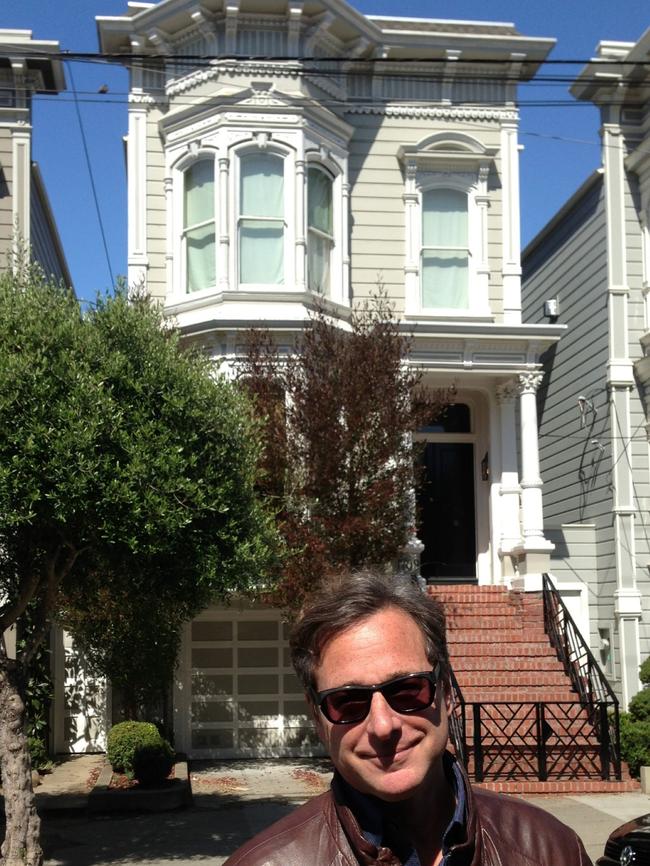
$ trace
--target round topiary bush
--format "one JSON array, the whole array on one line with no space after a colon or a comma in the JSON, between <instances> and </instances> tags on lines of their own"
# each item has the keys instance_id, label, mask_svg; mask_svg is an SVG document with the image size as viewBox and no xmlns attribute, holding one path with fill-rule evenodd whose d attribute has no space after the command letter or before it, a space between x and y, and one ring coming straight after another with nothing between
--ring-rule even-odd
<instances>
[{"instance_id":1,"label":"round topiary bush","mask_svg":"<svg viewBox=\"0 0 650 866\"><path fill-rule=\"evenodd\" d=\"M640 665L639 674L640 681L645 685L650 684L650 656L645 659L643 663Z\"/></svg>"},{"instance_id":2,"label":"round topiary bush","mask_svg":"<svg viewBox=\"0 0 650 866\"><path fill-rule=\"evenodd\" d=\"M141 746L136 749L133 759L133 775L142 786L153 786L161 784L169 775L174 765L174 752L167 740L161 740L160 744Z\"/></svg>"},{"instance_id":3,"label":"round topiary bush","mask_svg":"<svg viewBox=\"0 0 650 866\"><path fill-rule=\"evenodd\" d=\"M154 724L145 722L127 721L113 726L108 734L107 755L110 764L115 772L133 773L133 762L135 753L137 749L148 746L159 746L164 742L158 730Z\"/></svg>"},{"instance_id":4,"label":"round topiary bush","mask_svg":"<svg viewBox=\"0 0 650 866\"><path fill-rule=\"evenodd\" d=\"M630 714L635 721L650 721L650 689L646 689L637 693L630 701L628 710Z\"/></svg>"}]
</instances>

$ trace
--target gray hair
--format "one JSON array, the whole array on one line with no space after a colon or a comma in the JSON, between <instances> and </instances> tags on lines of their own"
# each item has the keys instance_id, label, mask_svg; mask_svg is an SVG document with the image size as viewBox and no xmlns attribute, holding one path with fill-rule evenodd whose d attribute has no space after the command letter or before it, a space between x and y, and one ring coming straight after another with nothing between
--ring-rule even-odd
<instances>
[{"instance_id":1,"label":"gray hair","mask_svg":"<svg viewBox=\"0 0 650 866\"><path fill-rule=\"evenodd\" d=\"M449 683L450 668L446 638L445 613L441 603L421 590L410 577L387 575L370 571L338 575L324 583L307 601L291 631L290 642L292 664L306 692L314 686L314 673L327 642L348 628L386 608L394 608L402 611L413 619L424 637L427 657L432 666L439 664L443 683Z\"/></svg>"}]
</instances>

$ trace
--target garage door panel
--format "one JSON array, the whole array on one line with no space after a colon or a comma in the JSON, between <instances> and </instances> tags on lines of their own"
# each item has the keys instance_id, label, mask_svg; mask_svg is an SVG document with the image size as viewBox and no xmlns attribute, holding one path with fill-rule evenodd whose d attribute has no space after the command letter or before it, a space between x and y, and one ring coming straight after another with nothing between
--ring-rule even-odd
<instances>
[{"instance_id":1,"label":"garage door panel","mask_svg":"<svg viewBox=\"0 0 650 866\"><path fill-rule=\"evenodd\" d=\"M286 640L287 630L277 611L255 610L209 609L188 628L185 655L188 672L187 681L191 688L186 702L189 730L186 740L194 757L241 757L322 754L304 698L302 688L292 669Z\"/></svg>"},{"instance_id":2,"label":"garage door panel","mask_svg":"<svg viewBox=\"0 0 650 866\"><path fill-rule=\"evenodd\" d=\"M278 642L278 636L279 622L257 621L241 621L237 623L238 637L239 642L252 641L271 641Z\"/></svg>"},{"instance_id":3,"label":"garage door panel","mask_svg":"<svg viewBox=\"0 0 650 866\"><path fill-rule=\"evenodd\" d=\"M280 675L276 674L256 674L240 674L238 678L238 691L239 695L251 695L255 694L260 695L277 696L280 688Z\"/></svg>"},{"instance_id":4,"label":"garage door panel","mask_svg":"<svg viewBox=\"0 0 650 866\"><path fill-rule=\"evenodd\" d=\"M191 635L192 641L196 642L233 641L233 623L229 621L208 621L196 620L191 623Z\"/></svg>"},{"instance_id":5,"label":"garage door panel","mask_svg":"<svg viewBox=\"0 0 650 866\"><path fill-rule=\"evenodd\" d=\"M218 647L208 648L201 648L193 647L191 655L192 668L232 668L234 659L232 648L222 648Z\"/></svg>"},{"instance_id":6,"label":"garage door panel","mask_svg":"<svg viewBox=\"0 0 650 866\"><path fill-rule=\"evenodd\" d=\"M234 709L232 703L210 701L202 702L193 701L192 706L192 723L232 722L234 715Z\"/></svg>"},{"instance_id":7,"label":"garage door panel","mask_svg":"<svg viewBox=\"0 0 650 866\"><path fill-rule=\"evenodd\" d=\"M239 647L238 652L238 666L241 668L249 668L278 667L278 651L277 647L271 648L264 647L260 648L244 647Z\"/></svg>"},{"instance_id":8,"label":"garage door panel","mask_svg":"<svg viewBox=\"0 0 650 866\"><path fill-rule=\"evenodd\" d=\"M234 679L232 674L211 674L195 671L192 676L192 693L194 697L232 696Z\"/></svg>"}]
</instances>

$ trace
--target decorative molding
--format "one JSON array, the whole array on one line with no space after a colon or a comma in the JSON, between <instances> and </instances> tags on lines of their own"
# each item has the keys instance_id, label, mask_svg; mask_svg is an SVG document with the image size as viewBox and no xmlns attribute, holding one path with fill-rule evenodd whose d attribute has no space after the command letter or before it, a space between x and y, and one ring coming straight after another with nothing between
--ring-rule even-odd
<instances>
[{"instance_id":1,"label":"decorative molding","mask_svg":"<svg viewBox=\"0 0 650 866\"><path fill-rule=\"evenodd\" d=\"M375 114L393 117L399 117L452 120L475 120L500 122L507 121L519 121L518 111L502 109L462 108L403 105L374 105L350 105L344 108L345 113L362 114Z\"/></svg>"},{"instance_id":2,"label":"decorative molding","mask_svg":"<svg viewBox=\"0 0 650 866\"><path fill-rule=\"evenodd\" d=\"M298 64L290 64L285 61L275 63L248 61L229 61L216 61L210 68L197 70L179 79L175 79L169 82L166 87L166 95L171 96L179 95L204 83L218 78L223 75L239 77L244 73L247 75L274 76L297 78L302 75L302 66Z\"/></svg>"},{"instance_id":3,"label":"decorative molding","mask_svg":"<svg viewBox=\"0 0 650 866\"><path fill-rule=\"evenodd\" d=\"M518 388L519 394L536 393L544 378L544 372L530 372L528 373L519 374L518 379Z\"/></svg>"},{"instance_id":4,"label":"decorative molding","mask_svg":"<svg viewBox=\"0 0 650 866\"><path fill-rule=\"evenodd\" d=\"M149 106L164 103L167 101L164 97L156 98L151 93L137 92L130 92L128 96L128 103L135 105L142 105Z\"/></svg>"},{"instance_id":5,"label":"decorative molding","mask_svg":"<svg viewBox=\"0 0 650 866\"><path fill-rule=\"evenodd\" d=\"M498 405L501 405L513 402L519 394L519 384L514 380L510 380L497 386L495 390L496 400Z\"/></svg>"}]
</instances>

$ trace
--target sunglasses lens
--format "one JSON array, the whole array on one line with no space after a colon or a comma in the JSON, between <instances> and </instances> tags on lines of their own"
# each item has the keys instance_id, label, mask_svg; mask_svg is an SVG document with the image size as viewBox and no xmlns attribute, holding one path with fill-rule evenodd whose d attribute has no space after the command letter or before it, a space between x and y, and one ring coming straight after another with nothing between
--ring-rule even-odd
<instances>
[{"instance_id":1,"label":"sunglasses lens","mask_svg":"<svg viewBox=\"0 0 650 866\"><path fill-rule=\"evenodd\" d=\"M427 677L413 676L396 681L382 689L382 694L393 709L401 713L417 712L430 706L433 702L435 691L434 686Z\"/></svg>"},{"instance_id":2,"label":"sunglasses lens","mask_svg":"<svg viewBox=\"0 0 650 866\"><path fill-rule=\"evenodd\" d=\"M361 720L368 714L371 700L371 693L365 689L342 689L326 696L322 704L322 709L326 717L335 724L350 723Z\"/></svg>"}]
</instances>

